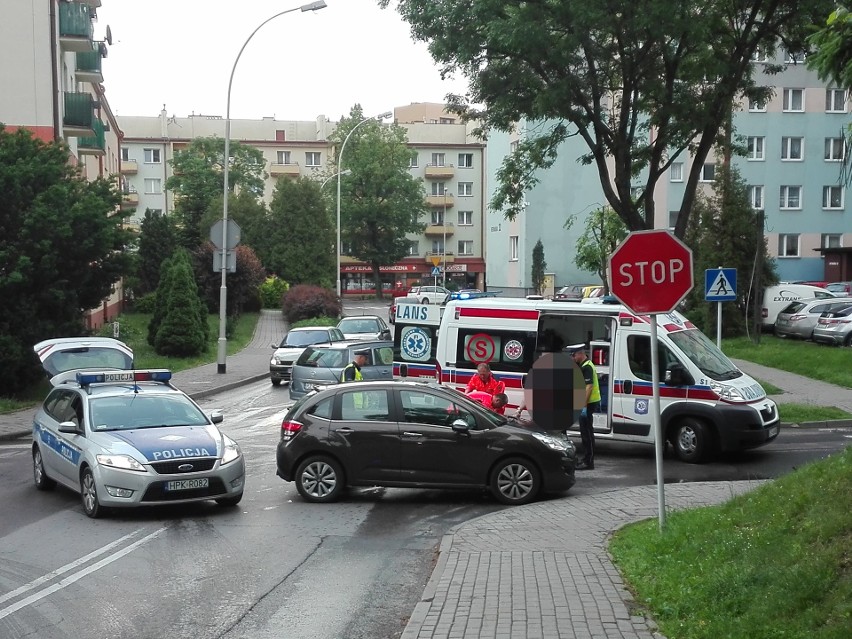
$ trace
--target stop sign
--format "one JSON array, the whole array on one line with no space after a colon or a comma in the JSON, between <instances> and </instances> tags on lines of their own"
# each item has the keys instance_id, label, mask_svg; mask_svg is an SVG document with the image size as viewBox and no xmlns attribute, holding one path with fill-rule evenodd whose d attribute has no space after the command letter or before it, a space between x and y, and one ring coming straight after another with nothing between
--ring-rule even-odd
<instances>
[{"instance_id":1,"label":"stop sign","mask_svg":"<svg viewBox=\"0 0 852 639\"><path fill-rule=\"evenodd\" d=\"M665 230L634 231L618 246L609 259L609 274L610 292L633 312L643 314L666 313L672 311L693 287L692 251L670 232Z\"/></svg>"}]
</instances>

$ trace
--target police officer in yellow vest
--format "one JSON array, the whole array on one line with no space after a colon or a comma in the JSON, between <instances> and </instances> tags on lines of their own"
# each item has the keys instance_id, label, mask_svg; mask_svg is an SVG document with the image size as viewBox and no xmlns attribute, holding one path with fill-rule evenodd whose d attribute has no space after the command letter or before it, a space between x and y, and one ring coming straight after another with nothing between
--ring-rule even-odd
<instances>
[{"instance_id":1,"label":"police officer in yellow vest","mask_svg":"<svg viewBox=\"0 0 852 639\"><path fill-rule=\"evenodd\" d=\"M347 365L343 370L341 376L341 382L363 381L363 377L360 369L367 363L368 356L368 352L364 350L354 352L354 360Z\"/></svg>"},{"instance_id":2,"label":"police officer in yellow vest","mask_svg":"<svg viewBox=\"0 0 852 639\"><path fill-rule=\"evenodd\" d=\"M564 349L572 356L575 363L580 367L585 383L585 404L582 409L579 421L580 432L584 450L584 460L577 465L577 470L594 469L594 435L592 414L601 412L601 397L597 372L592 361L588 359L584 344L575 344Z\"/></svg>"}]
</instances>

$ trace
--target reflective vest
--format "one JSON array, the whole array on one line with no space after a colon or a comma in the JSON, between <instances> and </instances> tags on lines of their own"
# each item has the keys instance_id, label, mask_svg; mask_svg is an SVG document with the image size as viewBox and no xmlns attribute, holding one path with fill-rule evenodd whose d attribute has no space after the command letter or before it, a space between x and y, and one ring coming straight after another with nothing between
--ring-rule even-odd
<instances>
[{"instance_id":1,"label":"reflective vest","mask_svg":"<svg viewBox=\"0 0 852 639\"><path fill-rule=\"evenodd\" d=\"M360 371L353 361L345 367L341 373L340 381L345 383L346 371L350 368L354 368L355 374L354 381L362 381L363 377Z\"/></svg>"},{"instance_id":2,"label":"reflective vest","mask_svg":"<svg viewBox=\"0 0 852 639\"><path fill-rule=\"evenodd\" d=\"M581 364L581 367L589 366L592 373L592 390L589 398L589 402L601 402L601 397L598 376L595 368L591 360L587 359Z\"/></svg>"}]
</instances>

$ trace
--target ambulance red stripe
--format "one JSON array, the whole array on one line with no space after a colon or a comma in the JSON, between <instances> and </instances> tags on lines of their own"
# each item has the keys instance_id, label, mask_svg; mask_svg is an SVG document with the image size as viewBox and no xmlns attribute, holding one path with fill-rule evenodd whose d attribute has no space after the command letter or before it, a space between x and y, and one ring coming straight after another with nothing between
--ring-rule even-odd
<instances>
[{"instance_id":1,"label":"ambulance red stripe","mask_svg":"<svg viewBox=\"0 0 852 639\"><path fill-rule=\"evenodd\" d=\"M532 320L537 321L539 318L539 310L533 310L502 309L488 308L477 308L463 307L459 309L460 317L471 317L497 319L509 319Z\"/></svg>"}]
</instances>

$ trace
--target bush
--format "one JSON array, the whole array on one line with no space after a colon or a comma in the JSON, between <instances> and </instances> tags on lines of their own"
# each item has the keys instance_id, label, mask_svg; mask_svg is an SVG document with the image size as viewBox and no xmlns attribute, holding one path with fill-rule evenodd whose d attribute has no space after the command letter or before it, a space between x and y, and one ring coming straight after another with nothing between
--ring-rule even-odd
<instances>
[{"instance_id":1,"label":"bush","mask_svg":"<svg viewBox=\"0 0 852 639\"><path fill-rule=\"evenodd\" d=\"M312 317L295 322L290 324L290 328L294 328L306 326L337 326L340 320L336 317Z\"/></svg>"},{"instance_id":2,"label":"bush","mask_svg":"<svg viewBox=\"0 0 852 639\"><path fill-rule=\"evenodd\" d=\"M283 297L289 288L288 283L274 275L266 278L259 288L259 294L262 308L269 309L279 308L282 303Z\"/></svg>"},{"instance_id":3,"label":"bush","mask_svg":"<svg viewBox=\"0 0 852 639\"><path fill-rule=\"evenodd\" d=\"M312 285L298 285L291 288L284 296L282 304L283 315L290 324L306 319L317 317L340 317L342 313L340 301L332 290Z\"/></svg>"},{"instance_id":4,"label":"bush","mask_svg":"<svg viewBox=\"0 0 852 639\"><path fill-rule=\"evenodd\" d=\"M156 291L148 293L137 298L133 301L133 312L145 314L153 314L156 307L157 298L156 295Z\"/></svg>"},{"instance_id":5,"label":"bush","mask_svg":"<svg viewBox=\"0 0 852 639\"><path fill-rule=\"evenodd\" d=\"M206 310L198 295L198 291L188 253L180 250L171 261L168 290L166 300L161 299L159 305L163 310L163 316L156 333L154 347L157 354L177 357L197 356L206 349L209 333ZM163 298L163 290L158 290L158 297Z\"/></svg>"}]
</instances>

